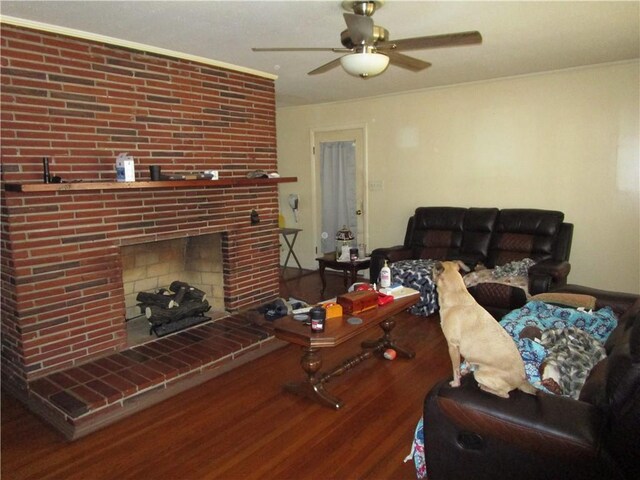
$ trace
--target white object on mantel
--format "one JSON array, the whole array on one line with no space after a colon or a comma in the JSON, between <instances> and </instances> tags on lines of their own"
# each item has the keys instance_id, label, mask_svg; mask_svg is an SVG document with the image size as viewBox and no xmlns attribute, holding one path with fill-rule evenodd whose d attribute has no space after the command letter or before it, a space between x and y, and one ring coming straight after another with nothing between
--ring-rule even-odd
<instances>
[{"instance_id":1,"label":"white object on mantel","mask_svg":"<svg viewBox=\"0 0 640 480\"><path fill-rule=\"evenodd\" d=\"M116 182L135 182L135 170L134 161L133 157L128 155L128 152L124 153L120 153L116 158Z\"/></svg>"}]
</instances>

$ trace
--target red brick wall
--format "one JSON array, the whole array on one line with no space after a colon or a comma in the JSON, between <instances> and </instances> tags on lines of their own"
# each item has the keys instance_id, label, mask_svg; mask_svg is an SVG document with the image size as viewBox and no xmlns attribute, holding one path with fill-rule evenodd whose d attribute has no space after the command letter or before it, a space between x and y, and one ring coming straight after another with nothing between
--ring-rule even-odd
<instances>
[{"instance_id":1,"label":"red brick wall","mask_svg":"<svg viewBox=\"0 0 640 480\"><path fill-rule=\"evenodd\" d=\"M135 159L138 180L148 180L148 165L162 165L163 172L219 169L221 178L243 177L253 169L277 170L274 80L188 61L155 55L59 35L2 25L1 37L2 61L1 147L3 183L42 183L42 157L51 157L50 172L68 181L114 181L114 159L119 152L129 152ZM124 244L211 233L222 233L226 308L237 309L273 298L278 294L277 186L193 188L136 189L81 192L29 193L6 192L2 187L2 365L4 378L20 383L125 346L124 306L119 249ZM250 210L256 208L262 223L250 225Z\"/></svg>"}]
</instances>

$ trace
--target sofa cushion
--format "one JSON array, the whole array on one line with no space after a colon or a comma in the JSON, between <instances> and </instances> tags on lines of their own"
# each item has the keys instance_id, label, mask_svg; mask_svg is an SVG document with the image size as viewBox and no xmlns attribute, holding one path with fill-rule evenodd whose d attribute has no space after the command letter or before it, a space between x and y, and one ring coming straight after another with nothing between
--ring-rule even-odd
<instances>
[{"instance_id":1,"label":"sofa cushion","mask_svg":"<svg viewBox=\"0 0 640 480\"><path fill-rule=\"evenodd\" d=\"M490 268L510 262L530 258L537 262L553 258L554 249L564 218L564 213L557 211L530 209L504 209L499 212L491 242L487 266Z\"/></svg>"},{"instance_id":2,"label":"sofa cushion","mask_svg":"<svg viewBox=\"0 0 640 480\"><path fill-rule=\"evenodd\" d=\"M457 251L460 241L461 235L451 230L427 230L421 232L417 239L422 244L418 249L420 259L445 259L453 252Z\"/></svg>"},{"instance_id":3,"label":"sofa cushion","mask_svg":"<svg viewBox=\"0 0 640 480\"><path fill-rule=\"evenodd\" d=\"M498 208L469 208L466 213L464 220L464 230L461 248L461 258L469 263L468 267L472 268L479 262L484 260L488 255L491 238L498 214Z\"/></svg>"},{"instance_id":4,"label":"sofa cushion","mask_svg":"<svg viewBox=\"0 0 640 480\"><path fill-rule=\"evenodd\" d=\"M449 258L456 258L459 253L462 244L464 220L467 209L455 207L421 207L416 209L414 217L413 228L409 245L413 248L415 258L441 260Z\"/></svg>"}]
</instances>

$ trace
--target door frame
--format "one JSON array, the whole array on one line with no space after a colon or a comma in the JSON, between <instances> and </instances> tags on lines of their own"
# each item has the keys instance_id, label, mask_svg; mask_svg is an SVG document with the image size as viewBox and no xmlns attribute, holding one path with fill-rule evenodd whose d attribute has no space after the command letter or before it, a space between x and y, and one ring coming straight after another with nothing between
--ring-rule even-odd
<instances>
[{"instance_id":1,"label":"door frame","mask_svg":"<svg viewBox=\"0 0 640 480\"><path fill-rule=\"evenodd\" d=\"M352 124L347 125L314 128L310 130L310 148L312 187L312 228L313 240L316 256L320 254L320 246L319 241L321 228L319 215L320 209L320 197L318 171L319 171L319 152L314 152L317 138L319 134L328 133L338 133L353 130L359 130L363 145L361 147L356 144L356 148L362 148L362 223L363 239L359 242L368 245L369 230L368 219L368 206L369 202L368 189L368 133L366 124Z\"/></svg>"}]
</instances>

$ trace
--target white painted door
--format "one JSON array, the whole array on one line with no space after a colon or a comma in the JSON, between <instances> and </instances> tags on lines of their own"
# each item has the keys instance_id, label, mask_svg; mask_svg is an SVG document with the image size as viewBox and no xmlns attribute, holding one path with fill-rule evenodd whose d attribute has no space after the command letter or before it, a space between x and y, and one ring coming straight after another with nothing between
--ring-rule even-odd
<instances>
[{"instance_id":1,"label":"white painted door","mask_svg":"<svg viewBox=\"0 0 640 480\"><path fill-rule=\"evenodd\" d=\"M331 131L314 131L314 152L317 199L315 213L316 250L319 255L325 253L335 251L335 234L343 225L336 225L335 220L323 218L323 198L327 204L327 196L331 196L329 203L333 203L339 211L344 211L346 207L346 191L354 192L355 199L352 205L348 208L347 217L352 224L348 225L356 237L352 243L361 249L366 248L367 223L365 191L365 179L366 173L364 139L364 129L360 128ZM338 176L327 175L326 157L332 149L341 147L345 150L352 146L355 159L355 168L342 168ZM330 217L339 218L345 218L345 214L336 213ZM337 142L343 143L340 147ZM323 175L323 167L326 169ZM359 252L361 256L365 252ZM323 150L325 157L323 160Z\"/></svg>"}]
</instances>

